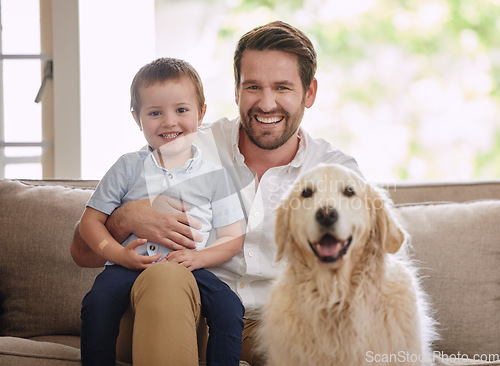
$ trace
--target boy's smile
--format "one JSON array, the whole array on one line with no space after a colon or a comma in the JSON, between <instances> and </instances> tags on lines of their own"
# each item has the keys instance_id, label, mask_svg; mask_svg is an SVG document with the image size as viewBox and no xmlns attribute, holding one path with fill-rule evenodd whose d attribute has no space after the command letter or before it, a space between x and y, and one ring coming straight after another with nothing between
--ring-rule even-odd
<instances>
[{"instance_id":1,"label":"boy's smile","mask_svg":"<svg viewBox=\"0 0 500 366\"><path fill-rule=\"evenodd\" d=\"M180 132L176 132L178 133L161 134L159 135L162 137L168 142L168 141L173 139L177 137L182 133Z\"/></svg>"}]
</instances>

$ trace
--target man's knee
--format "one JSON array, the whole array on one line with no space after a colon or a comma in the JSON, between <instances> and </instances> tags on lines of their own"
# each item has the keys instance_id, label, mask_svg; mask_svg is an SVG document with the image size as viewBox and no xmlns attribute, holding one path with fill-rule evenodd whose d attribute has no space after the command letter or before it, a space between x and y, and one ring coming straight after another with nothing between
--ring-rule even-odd
<instances>
[{"instance_id":1,"label":"man's knee","mask_svg":"<svg viewBox=\"0 0 500 366\"><path fill-rule=\"evenodd\" d=\"M186 305L187 304L200 304L200 298L199 291L195 279L189 270L180 264L166 262L168 263L159 263L152 266L142 272L135 282L131 292L131 299L133 308L142 300L149 302L151 307L154 303L155 305L167 308L166 304L174 307L178 304Z\"/></svg>"},{"instance_id":2,"label":"man's knee","mask_svg":"<svg viewBox=\"0 0 500 366\"><path fill-rule=\"evenodd\" d=\"M173 289L191 289L192 287L196 288L196 283L190 271L182 265L166 262L168 263L159 263L152 266L143 271L137 279L133 287L133 291L135 291L139 288L146 288L150 291L163 291Z\"/></svg>"}]
</instances>

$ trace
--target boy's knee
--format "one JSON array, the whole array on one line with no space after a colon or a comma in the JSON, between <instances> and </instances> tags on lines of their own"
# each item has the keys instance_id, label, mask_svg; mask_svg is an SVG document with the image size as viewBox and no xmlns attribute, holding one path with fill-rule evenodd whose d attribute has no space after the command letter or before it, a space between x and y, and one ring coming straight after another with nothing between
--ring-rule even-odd
<instances>
[{"instance_id":1,"label":"boy's knee","mask_svg":"<svg viewBox=\"0 0 500 366\"><path fill-rule=\"evenodd\" d=\"M91 291L86 295L82 301L82 310L95 311L104 313L108 311L110 312L114 312L118 311L122 308L128 306L129 302L129 297L125 296L117 297L110 293L97 292Z\"/></svg>"},{"instance_id":2,"label":"boy's knee","mask_svg":"<svg viewBox=\"0 0 500 366\"><path fill-rule=\"evenodd\" d=\"M221 309L226 309L231 311L231 313L243 316L244 312L244 308L238 296L235 292L228 288L228 289L221 291L216 292L212 294L213 301L217 307L217 305L221 307Z\"/></svg>"},{"instance_id":3,"label":"boy's knee","mask_svg":"<svg viewBox=\"0 0 500 366\"><path fill-rule=\"evenodd\" d=\"M209 322L209 326L214 327L220 330L227 329L243 329L244 323L243 324L244 308L236 293L230 290L214 292L203 306L204 308L204 314Z\"/></svg>"}]
</instances>

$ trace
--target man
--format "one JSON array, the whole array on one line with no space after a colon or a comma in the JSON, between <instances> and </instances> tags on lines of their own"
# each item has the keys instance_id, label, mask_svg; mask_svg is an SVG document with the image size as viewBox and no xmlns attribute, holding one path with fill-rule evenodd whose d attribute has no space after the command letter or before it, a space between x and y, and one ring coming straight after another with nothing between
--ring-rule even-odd
<instances>
[{"instance_id":1,"label":"man","mask_svg":"<svg viewBox=\"0 0 500 366\"><path fill-rule=\"evenodd\" d=\"M262 360L254 348L260 310L268 298L271 282L280 273L280 263L275 263L274 226L274 210L283 195L297 177L319 163L339 163L360 172L354 159L320 139L313 139L299 127L305 110L314 104L317 90L316 69L316 53L310 40L299 30L285 23L277 21L251 30L240 39L234 55L235 97L240 116L235 120L222 119L200 129L196 144L201 147L205 158L212 159L226 167L235 181L247 217L247 228L242 252L213 272L225 282L239 295L245 307L245 329L243 333L242 359L254 366L262 364ZM197 365L196 327L200 316L199 293L192 274L183 267L172 263L159 263L145 270L136 280L131 296L131 310L133 314L133 338L132 342L134 365L148 364ZM132 232L141 237L174 249L194 247L188 221L195 229L197 224L182 212L161 213L152 209L149 200L128 203L115 211L106 224L118 241ZM105 262L94 254L79 237L77 229L71 250L75 262L82 266L102 266Z\"/></svg>"}]
</instances>

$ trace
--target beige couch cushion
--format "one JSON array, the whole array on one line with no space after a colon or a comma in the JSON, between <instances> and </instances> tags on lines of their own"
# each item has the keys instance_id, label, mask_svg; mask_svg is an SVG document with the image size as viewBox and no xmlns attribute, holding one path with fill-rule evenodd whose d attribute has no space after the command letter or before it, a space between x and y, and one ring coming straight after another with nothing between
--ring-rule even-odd
<instances>
[{"instance_id":1,"label":"beige couch cushion","mask_svg":"<svg viewBox=\"0 0 500 366\"><path fill-rule=\"evenodd\" d=\"M2 356L0 363L11 366L18 365L29 366L27 365L40 366L58 366L81 365L80 354L79 349L51 342L41 342L32 340L9 337L4 337L0 339L0 353Z\"/></svg>"},{"instance_id":2,"label":"beige couch cushion","mask_svg":"<svg viewBox=\"0 0 500 366\"><path fill-rule=\"evenodd\" d=\"M75 224L79 219L92 191L54 186L35 186L9 180L0 182L0 195L2 203L0 207L0 226L2 230L0 237L0 247L2 258L0 269L0 335L27 337L53 334L80 335L80 315L81 300L90 287L96 274L101 270L80 269L72 260L69 249Z\"/></svg>"},{"instance_id":3,"label":"beige couch cushion","mask_svg":"<svg viewBox=\"0 0 500 366\"><path fill-rule=\"evenodd\" d=\"M80 353L80 349L55 342L47 341L49 342L11 337L0 337L0 365L11 366L62 366L81 365ZM129 366L132 364L117 361L116 366Z\"/></svg>"},{"instance_id":4,"label":"beige couch cushion","mask_svg":"<svg viewBox=\"0 0 500 366\"><path fill-rule=\"evenodd\" d=\"M461 204L453 203L399 206L396 210L401 222L412 236L413 254L422 270L424 288L430 296L437 314L442 340L437 342L437 348L450 356L467 355L470 359L475 356L490 355L500 357L500 200L470 202Z\"/></svg>"}]
</instances>

